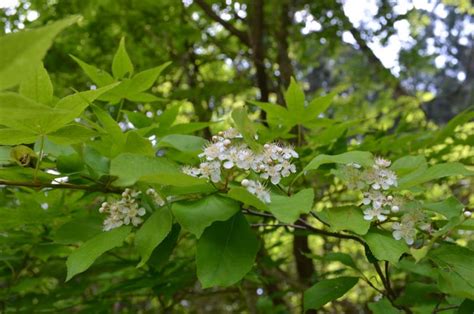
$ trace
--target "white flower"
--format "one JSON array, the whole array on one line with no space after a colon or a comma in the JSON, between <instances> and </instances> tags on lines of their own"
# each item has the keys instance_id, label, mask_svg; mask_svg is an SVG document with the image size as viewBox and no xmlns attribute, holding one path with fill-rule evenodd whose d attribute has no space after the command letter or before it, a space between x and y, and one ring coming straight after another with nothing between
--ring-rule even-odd
<instances>
[{"instance_id":1,"label":"white flower","mask_svg":"<svg viewBox=\"0 0 474 314\"><path fill-rule=\"evenodd\" d=\"M241 183L249 192L253 194L263 202L266 203L270 203L271 201L270 194L266 189L264 185L257 181L244 179Z\"/></svg>"},{"instance_id":2,"label":"white flower","mask_svg":"<svg viewBox=\"0 0 474 314\"><path fill-rule=\"evenodd\" d=\"M165 205L165 201L164 200L154 189L150 188L148 190L147 188L146 194L153 200L156 205L160 206L160 207Z\"/></svg>"},{"instance_id":3,"label":"white flower","mask_svg":"<svg viewBox=\"0 0 474 314\"><path fill-rule=\"evenodd\" d=\"M211 162L204 162L200 164L200 173L203 178L205 178L209 179L213 182L219 182L221 179L221 174L220 163L217 161L213 161Z\"/></svg>"},{"instance_id":4,"label":"white flower","mask_svg":"<svg viewBox=\"0 0 474 314\"><path fill-rule=\"evenodd\" d=\"M231 128L227 130L223 132L222 131L222 136L227 139L242 138L242 136L238 131L238 130L234 128Z\"/></svg>"},{"instance_id":5,"label":"white flower","mask_svg":"<svg viewBox=\"0 0 474 314\"><path fill-rule=\"evenodd\" d=\"M273 185L274 183L275 185L279 183L281 179L281 176L279 171L280 169L276 166L270 166L265 170L266 171L259 176L263 178L263 179L267 179L270 178Z\"/></svg>"},{"instance_id":6,"label":"white flower","mask_svg":"<svg viewBox=\"0 0 474 314\"><path fill-rule=\"evenodd\" d=\"M408 245L412 245L414 243L414 239L416 236L416 230L413 223L400 223L396 222L392 224L392 229L394 230L392 233L393 237L397 240L404 239Z\"/></svg>"},{"instance_id":7,"label":"white flower","mask_svg":"<svg viewBox=\"0 0 474 314\"><path fill-rule=\"evenodd\" d=\"M380 157L376 157L374 161L374 168L386 168L390 166L391 165L391 161L384 159Z\"/></svg>"},{"instance_id":8,"label":"white flower","mask_svg":"<svg viewBox=\"0 0 474 314\"><path fill-rule=\"evenodd\" d=\"M389 211L382 208L369 208L364 210L364 219L370 221L374 219L375 218L377 218L377 220L382 222L386 220L387 218L387 216L386 216L389 212Z\"/></svg>"},{"instance_id":9,"label":"white flower","mask_svg":"<svg viewBox=\"0 0 474 314\"><path fill-rule=\"evenodd\" d=\"M212 161L219 158L220 160L224 156L223 153L225 150L225 145L221 142L214 142L216 143L211 143L207 145L204 149L203 153L199 154L199 157L204 158L209 161Z\"/></svg>"},{"instance_id":10,"label":"white flower","mask_svg":"<svg viewBox=\"0 0 474 314\"><path fill-rule=\"evenodd\" d=\"M188 166L185 166L181 168L182 172L186 174L194 177L198 177L201 173L199 168L192 167Z\"/></svg>"}]
</instances>

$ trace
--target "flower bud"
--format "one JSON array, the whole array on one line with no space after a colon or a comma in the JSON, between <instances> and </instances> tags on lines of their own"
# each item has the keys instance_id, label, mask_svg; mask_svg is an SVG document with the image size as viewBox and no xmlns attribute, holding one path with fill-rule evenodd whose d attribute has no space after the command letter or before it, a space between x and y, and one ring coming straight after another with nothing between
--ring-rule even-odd
<instances>
[{"instance_id":1,"label":"flower bud","mask_svg":"<svg viewBox=\"0 0 474 314\"><path fill-rule=\"evenodd\" d=\"M391 207L392 212L396 213L397 212L400 210L399 206L395 205Z\"/></svg>"},{"instance_id":2,"label":"flower bud","mask_svg":"<svg viewBox=\"0 0 474 314\"><path fill-rule=\"evenodd\" d=\"M250 183L248 179L244 179L241 181L241 185L245 187L247 187L249 184Z\"/></svg>"},{"instance_id":3,"label":"flower bud","mask_svg":"<svg viewBox=\"0 0 474 314\"><path fill-rule=\"evenodd\" d=\"M468 210L466 210L467 211L464 211L463 215L465 216L463 217L470 218L472 216L472 212Z\"/></svg>"}]
</instances>

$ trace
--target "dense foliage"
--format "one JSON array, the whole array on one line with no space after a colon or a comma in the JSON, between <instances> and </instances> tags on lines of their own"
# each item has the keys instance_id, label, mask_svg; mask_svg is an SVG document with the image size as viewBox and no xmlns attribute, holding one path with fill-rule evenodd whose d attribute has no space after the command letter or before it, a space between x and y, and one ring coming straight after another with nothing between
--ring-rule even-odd
<instances>
[{"instance_id":1,"label":"dense foliage","mask_svg":"<svg viewBox=\"0 0 474 314\"><path fill-rule=\"evenodd\" d=\"M295 313L319 311L333 313L472 313L474 309L473 166L473 118L470 73L461 81L455 97L460 100L441 113L432 112L449 94L447 67L433 75L427 59L415 60L411 52L427 49L419 44L403 52L400 59L401 75L394 75L379 62L337 1L228 2L211 4L202 0L191 2L157 1L106 1L22 2L15 12L6 12L1 22L10 33L0 37L0 311L31 312ZM320 19L324 30L310 39L295 31L299 26L289 16L299 6ZM434 13L412 10L404 15L421 29L413 36L420 42L430 35L431 25L413 21ZM473 9L464 2L444 7L451 20L464 21ZM14 29L28 10L37 9L41 17L27 30ZM360 50L342 46L338 26L352 33ZM382 1L378 14L394 10L389 1ZM458 67L473 58L459 53ZM458 52L470 49L459 43Z\"/></svg>"}]
</instances>

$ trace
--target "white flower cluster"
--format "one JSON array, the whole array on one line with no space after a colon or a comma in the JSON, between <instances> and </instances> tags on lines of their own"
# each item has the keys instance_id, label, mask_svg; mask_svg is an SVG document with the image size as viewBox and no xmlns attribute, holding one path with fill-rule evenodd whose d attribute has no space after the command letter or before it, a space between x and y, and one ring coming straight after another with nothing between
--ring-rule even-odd
<instances>
[{"instance_id":1,"label":"white flower cluster","mask_svg":"<svg viewBox=\"0 0 474 314\"><path fill-rule=\"evenodd\" d=\"M104 220L103 227L104 231L108 231L115 228L119 227L123 225L127 225L132 224L133 226L137 226L143 222L141 216L145 216L146 212L145 208L139 206L137 202L137 198L141 192L132 190L127 188L122 194L122 199L111 202L103 202L99 210L100 213L107 213L108 217Z\"/></svg>"},{"instance_id":2,"label":"white flower cluster","mask_svg":"<svg viewBox=\"0 0 474 314\"><path fill-rule=\"evenodd\" d=\"M291 163L291 159L299 157L296 151L290 146L285 146L274 143L268 143L264 145L261 152L253 152L250 147L241 140L242 136L236 129L230 129L212 137L212 141L207 145L199 156L203 160L198 167L184 167L183 172L189 175L208 179L215 183L220 182L223 171L232 169L236 169L246 171L252 171L259 175L262 179L269 180L273 184L279 184L282 178L287 177L296 172L296 166ZM247 189L265 202L269 201L269 195L264 197L262 193L256 194L258 191L265 190L263 185L257 181L253 181L247 188Z\"/></svg>"},{"instance_id":3,"label":"white flower cluster","mask_svg":"<svg viewBox=\"0 0 474 314\"><path fill-rule=\"evenodd\" d=\"M391 161L378 157L376 157L372 166L366 169L357 164L353 163L347 165L342 172L342 177L347 183L348 187L358 189L364 191L362 202L364 207L363 211L365 220L371 221L375 220L381 222L386 221L391 214L396 217L403 207L404 199L399 196L394 196L390 189L397 186L397 175L390 169ZM392 235L397 240L404 239L408 245L413 244L417 233L417 228L426 230L430 228L430 224L426 223L424 214L420 210L414 209L409 210L405 209L404 214L400 217L400 221L392 223Z\"/></svg>"}]
</instances>

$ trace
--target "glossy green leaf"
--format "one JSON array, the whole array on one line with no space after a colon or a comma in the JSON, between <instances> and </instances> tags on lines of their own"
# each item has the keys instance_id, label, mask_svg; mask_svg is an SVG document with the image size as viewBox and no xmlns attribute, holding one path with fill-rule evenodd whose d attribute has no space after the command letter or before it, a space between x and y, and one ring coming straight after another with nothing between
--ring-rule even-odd
<instances>
[{"instance_id":1,"label":"glossy green leaf","mask_svg":"<svg viewBox=\"0 0 474 314\"><path fill-rule=\"evenodd\" d=\"M456 162L451 162L449 163L437 164L423 171L416 171L409 174L405 176L400 178L398 183L400 188L409 188L430 181L446 177L453 176L470 176L474 175L474 171L467 169L463 164Z\"/></svg>"},{"instance_id":2,"label":"glossy green leaf","mask_svg":"<svg viewBox=\"0 0 474 314\"><path fill-rule=\"evenodd\" d=\"M123 153L112 159L110 167L110 175L116 176L119 178L113 184L117 186L129 186L135 183L143 176L148 176L162 173L179 172L179 170L176 165L164 158L158 157L151 157L128 153Z\"/></svg>"},{"instance_id":3,"label":"glossy green leaf","mask_svg":"<svg viewBox=\"0 0 474 314\"><path fill-rule=\"evenodd\" d=\"M299 218L301 214L306 214L310 212L313 206L314 194L313 189L304 189L293 195L291 197L279 195L272 195L271 202L268 206L270 212L275 215L277 219L285 223L293 223Z\"/></svg>"},{"instance_id":4,"label":"glossy green leaf","mask_svg":"<svg viewBox=\"0 0 474 314\"><path fill-rule=\"evenodd\" d=\"M104 253L116 247L121 246L125 239L131 231L131 227L120 227L107 232L101 233L84 243L69 256L66 263L67 267L67 275L66 282L76 275L85 271L93 264L96 259Z\"/></svg>"},{"instance_id":5,"label":"glossy green leaf","mask_svg":"<svg viewBox=\"0 0 474 314\"><path fill-rule=\"evenodd\" d=\"M324 305L343 296L358 283L359 278L355 277L338 277L338 278L322 280L317 283L304 292L304 307L305 311L311 309L319 309Z\"/></svg>"},{"instance_id":6,"label":"glossy green leaf","mask_svg":"<svg viewBox=\"0 0 474 314\"><path fill-rule=\"evenodd\" d=\"M335 91L324 96L318 97L313 99L308 105L305 115L307 118L312 119L316 118L328 108L337 93Z\"/></svg>"},{"instance_id":7,"label":"glossy green leaf","mask_svg":"<svg viewBox=\"0 0 474 314\"><path fill-rule=\"evenodd\" d=\"M244 108L237 108L232 111L232 118L238 130L242 135L247 144L254 150L258 150L261 146L255 141L256 131L255 127L253 123L249 118L247 112Z\"/></svg>"},{"instance_id":8,"label":"glossy green leaf","mask_svg":"<svg viewBox=\"0 0 474 314\"><path fill-rule=\"evenodd\" d=\"M172 211L177 220L181 225L183 227L191 232L199 239L206 228L216 221L223 221L227 220L239 211L240 207L238 203L230 199L221 196L211 195L196 201L178 202L172 204Z\"/></svg>"},{"instance_id":9,"label":"glossy green leaf","mask_svg":"<svg viewBox=\"0 0 474 314\"><path fill-rule=\"evenodd\" d=\"M323 211L332 230L337 231L343 231L345 230L352 231L358 234L363 235L367 233L370 227L370 221L365 220L363 217L363 213L361 209L353 206L347 206L343 207L328 208Z\"/></svg>"},{"instance_id":10,"label":"glossy green leaf","mask_svg":"<svg viewBox=\"0 0 474 314\"><path fill-rule=\"evenodd\" d=\"M197 269L197 276L203 288L218 286L226 287L234 284L241 280L250 270L253 266L259 245L258 241L243 215L240 212L225 222L216 222L206 229L198 242L196 259Z\"/></svg>"},{"instance_id":11,"label":"glossy green leaf","mask_svg":"<svg viewBox=\"0 0 474 314\"><path fill-rule=\"evenodd\" d=\"M145 222L136 233L135 240L135 244L141 257L141 260L137 267L141 267L147 262L155 248L166 238L172 227L172 216L170 210L166 207L161 207L156 210Z\"/></svg>"},{"instance_id":12,"label":"glossy green leaf","mask_svg":"<svg viewBox=\"0 0 474 314\"><path fill-rule=\"evenodd\" d=\"M161 172L155 175L146 175L139 178L140 181L152 184L168 185L169 186L184 187L201 186L203 185L212 187L205 178L198 178L187 175L181 172L173 171L174 167L170 172Z\"/></svg>"},{"instance_id":13,"label":"glossy green leaf","mask_svg":"<svg viewBox=\"0 0 474 314\"><path fill-rule=\"evenodd\" d=\"M423 208L440 214L444 216L449 219L456 217L459 217L462 213L464 206L458 199L452 196L440 202L424 203Z\"/></svg>"},{"instance_id":14,"label":"glossy green leaf","mask_svg":"<svg viewBox=\"0 0 474 314\"><path fill-rule=\"evenodd\" d=\"M371 230L363 237L370 249L373 255L379 260L383 260L391 262L392 264L396 264L403 253L408 252L408 247L403 240L395 240L389 232L385 232L378 230L374 229Z\"/></svg>"},{"instance_id":15,"label":"glossy green leaf","mask_svg":"<svg viewBox=\"0 0 474 314\"><path fill-rule=\"evenodd\" d=\"M360 151L353 151L335 155L324 155L326 154L319 155L313 159L311 161L303 170L304 171L314 170L318 169L321 165L330 163L345 164L355 163L359 164L363 166L368 166L372 165L373 161L373 157L370 152Z\"/></svg>"},{"instance_id":16,"label":"glossy green leaf","mask_svg":"<svg viewBox=\"0 0 474 314\"><path fill-rule=\"evenodd\" d=\"M69 124L47 135L48 139L57 144L68 145L80 143L84 143L88 141L93 137L98 135L96 132L79 124Z\"/></svg>"},{"instance_id":17,"label":"glossy green leaf","mask_svg":"<svg viewBox=\"0 0 474 314\"><path fill-rule=\"evenodd\" d=\"M201 137L190 135L171 134L163 137L157 144L158 147L172 147L180 151L192 154L196 154L202 151L207 141Z\"/></svg>"},{"instance_id":18,"label":"glossy green leaf","mask_svg":"<svg viewBox=\"0 0 474 314\"><path fill-rule=\"evenodd\" d=\"M268 206L259 199L254 195L249 192L244 188L240 187L234 187L229 190L227 195L231 198L239 201L247 205L253 206L257 209L262 210L268 210Z\"/></svg>"},{"instance_id":19,"label":"glossy green leaf","mask_svg":"<svg viewBox=\"0 0 474 314\"><path fill-rule=\"evenodd\" d=\"M394 308L390 302L386 298L382 298L382 299L376 302L368 303L368 306L370 310L373 314L399 314L402 312L395 308Z\"/></svg>"}]
</instances>

